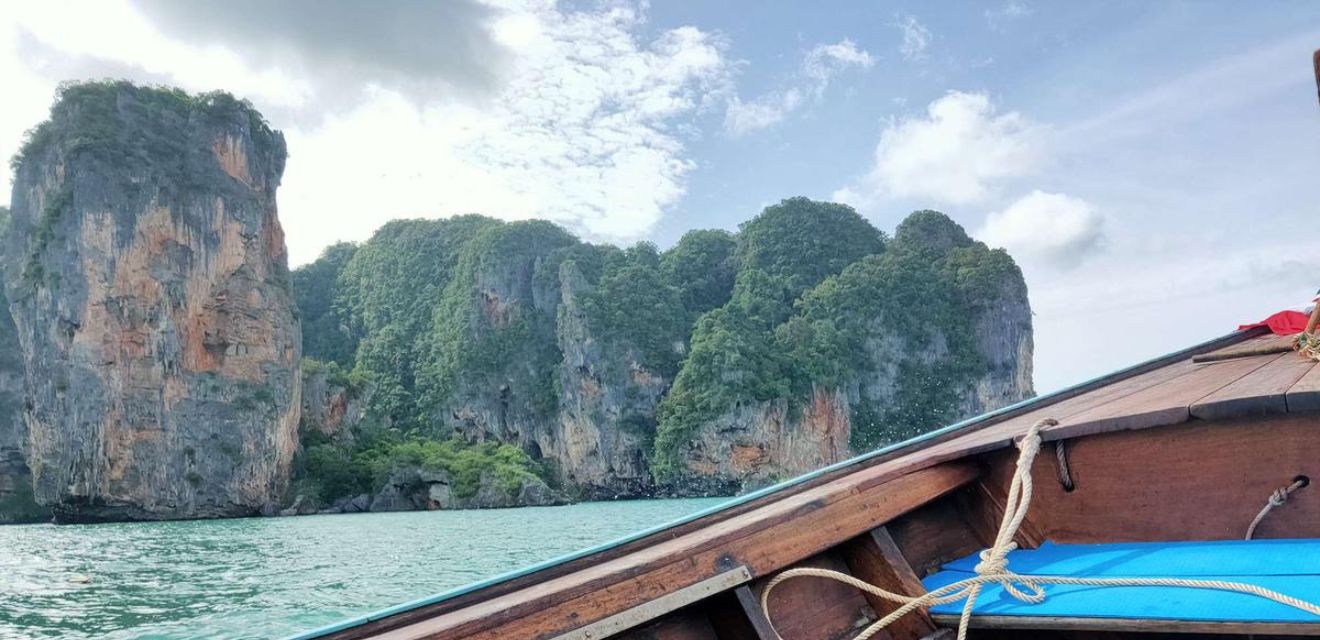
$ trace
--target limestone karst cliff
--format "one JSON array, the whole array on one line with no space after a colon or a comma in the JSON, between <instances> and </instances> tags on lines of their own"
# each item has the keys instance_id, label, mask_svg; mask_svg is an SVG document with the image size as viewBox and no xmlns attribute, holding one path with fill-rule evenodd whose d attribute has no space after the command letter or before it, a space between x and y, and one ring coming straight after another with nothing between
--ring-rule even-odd
<instances>
[{"instance_id":1,"label":"limestone karst cliff","mask_svg":"<svg viewBox=\"0 0 1320 640\"><path fill-rule=\"evenodd\" d=\"M274 199L285 161L284 141L250 106L225 94L200 95L113 82L66 86L46 122L34 129L14 163L13 213L2 250L10 326L0 317L0 346L8 339L21 357L0 361L0 521L43 517L39 502L63 522L546 504L576 499L718 494L748 490L1031 395L1032 328L1025 283L1009 255L974 241L946 215L916 211L889 237L847 206L794 197L767 208L732 232L693 230L667 251L645 242L628 248L590 244L545 221L504 222L478 215L389 222L367 242L334 244L314 263L289 272Z\"/></svg>"},{"instance_id":2,"label":"limestone karst cliff","mask_svg":"<svg viewBox=\"0 0 1320 640\"><path fill-rule=\"evenodd\" d=\"M36 504L32 491L31 474L26 462L25 451L27 430L23 418L23 364L16 330L8 311L7 299L0 293L0 524L41 521L49 518L49 510ZM0 235L9 224L9 209L0 206Z\"/></svg>"},{"instance_id":3,"label":"limestone karst cliff","mask_svg":"<svg viewBox=\"0 0 1320 640\"><path fill-rule=\"evenodd\" d=\"M457 448L434 457L436 471L454 472L460 450L471 470L498 464L477 450L493 443L513 445L526 457L506 456L498 462L539 476L557 490L578 499L728 493L759 486L1031 395L1031 325L1025 285L1010 257L972 240L944 214L917 211L889 238L847 207L797 198L772 206L737 232L693 231L665 253L645 243L627 249L587 244L546 223L508 223L472 216L443 221L395 221L358 247L335 246L323 259L295 272L295 281L326 296L309 322L347 328L333 344L308 345L308 355L334 361L336 354L356 354L339 362L374 391L352 428L359 441L316 444L307 459L340 462L300 467L320 483L320 501L342 500L347 490L372 494L390 490L384 476L414 478L417 455L396 453L419 445ZM347 482L329 469L358 469Z\"/></svg>"},{"instance_id":4,"label":"limestone karst cliff","mask_svg":"<svg viewBox=\"0 0 1320 640\"><path fill-rule=\"evenodd\" d=\"M301 338L291 296L283 235L276 213L275 195L286 160L285 142L250 106L222 93L198 95L107 81L64 87L47 120L32 131L15 161L11 224L4 244L4 279L26 371L24 420L28 429L26 453L36 500L53 508L59 521L237 516L271 511L283 497L298 440Z\"/></svg>"},{"instance_id":5,"label":"limestone karst cliff","mask_svg":"<svg viewBox=\"0 0 1320 640\"><path fill-rule=\"evenodd\" d=\"M974 241L942 213L916 211L899 226L894 238L867 245L855 241L865 233L854 213L831 210L822 213L839 217L836 223L817 229L774 210L743 229L756 234L758 246L742 250L793 259L765 261L741 273L734 299L694 333L692 354L662 407L657 466L673 483L737 490L770 483L921 432L1030 397L1032 341L1030 311L1022 275L1007 255ZM816 249L837 256L850 249L857 258L840 269L815 270L821 259L801 259ZM814 237L816 248L802 242Z\"/></svg>"}]
</instances>

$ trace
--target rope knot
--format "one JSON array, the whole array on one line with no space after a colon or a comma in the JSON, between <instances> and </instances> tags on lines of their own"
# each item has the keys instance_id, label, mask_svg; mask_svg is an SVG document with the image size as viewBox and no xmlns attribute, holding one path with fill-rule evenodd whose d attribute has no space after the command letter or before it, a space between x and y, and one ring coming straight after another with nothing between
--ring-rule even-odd
<instances>
[{"instance_id":1,"label":"rope knot","mask_svg":"<svg viewBox=\"0 0 1320 640\"><path fill-rule=\"evenodd\" d=\"M1287 487L1274 490L1269 499L1269 503L1275 507L1282 506L1289 499L1290 492Z\"/></svg>"},{"instance_id":2,"label":"rope knot","mask_svg":"<svg viewBox=\"0 0 1320 640\"><path fill-rule=\"evenodd\" d=\"M990 549L981 551L979 555L981 559L975 566L974 570L976 574L984 576L989 575L999 575L1007 573L1008 559L1004 556L992 554Z\"/></svg>"}]
</instances>

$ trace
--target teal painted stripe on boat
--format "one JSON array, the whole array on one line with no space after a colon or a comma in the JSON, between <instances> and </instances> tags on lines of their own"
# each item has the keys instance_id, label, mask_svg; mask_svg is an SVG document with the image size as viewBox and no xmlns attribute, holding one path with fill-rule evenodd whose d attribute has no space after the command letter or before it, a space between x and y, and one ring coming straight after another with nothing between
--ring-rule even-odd
<instances>
[{"instance_id":1,"label":"teal painted stripe on boat","mask_svg":"<svg viewBox=\"0 0 1320 640\"><path fill-rule=\"evenodd\" d=\"M735 507L801 484L829 473L866 462L878 457L921 445L929 441L998 417L1052 401L1162 363L1174 362L1224 343L1231 343L1262 333L1257 330L1243 330L1222 336L1040 396L1033 397L926 433L907 440L880 448L735 498L666 523L607 542L430 596L403 603L286 638L285 640L312 640L398 614L438 603L612 549Z\"/></svg>"}]
</instances>

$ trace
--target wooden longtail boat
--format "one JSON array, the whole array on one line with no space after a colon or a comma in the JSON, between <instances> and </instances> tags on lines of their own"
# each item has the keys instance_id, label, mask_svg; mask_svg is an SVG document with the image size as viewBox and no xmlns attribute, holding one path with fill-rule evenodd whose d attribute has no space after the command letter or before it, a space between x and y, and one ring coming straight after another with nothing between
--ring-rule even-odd
<instances>
[{"instance_id":1,"label":"wooden longtail boat","mask_svg":"<svg viewBox=\"0 0 1320 640\"><path fill-rule=\"evenodd\" d=\"M969 619L973 637L1117 637L1135 634L1320 635L1320 615L1266 598L1198 584L1217 579L1320 603L1320 487L1308 488L1310 476L1320 479L1320 364L1290 349L1291 339L1260 328L1238 332L1083 384L989 413L731 501L704 513L598 548L300 636L305 639L590 640L609 638L688 640L831 640L853 637L899 605L838 581L803 575L778 584L763 606L760 598L768 582L790 568L830 569L891 592L915 596L976 574L979 552L995 545L1007 504L1012 507L1019 438L1039 426L1040 450L1023 475L1034 489L1006 554L1007 570L1030 576L1188 580L1199 586L1084 586L1044 583L1044 602L1033 604L1008 596L999 581L986 584ZM911 640L948 635L958 624L962 601L912 610L873 636Z\"/></svg>"}]
</instances>

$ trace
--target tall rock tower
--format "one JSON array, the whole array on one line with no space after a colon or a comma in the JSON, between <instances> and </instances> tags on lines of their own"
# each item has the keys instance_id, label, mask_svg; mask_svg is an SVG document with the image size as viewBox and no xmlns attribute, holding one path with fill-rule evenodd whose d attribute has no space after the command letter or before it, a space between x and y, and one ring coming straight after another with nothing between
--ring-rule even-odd
<instances>
[{"instance_id":1,"label":"tall rock tower","mask_svg":"<svg viewBox=\"0 0 1320 640\"><path fill-rule=\"evenodd\" d=\"M11 221L4 250L5 283L26 369L24 417L36 501L51 507L60 522L252 515L273 508L287 485L300 410L300 331L290 293L286 251L274 201L286 158L285 141L247 104L221 93L192 96L179 91L112 82L64 86L47 122L34 129L16 159Z\"/></svg>"}]
</instances>

